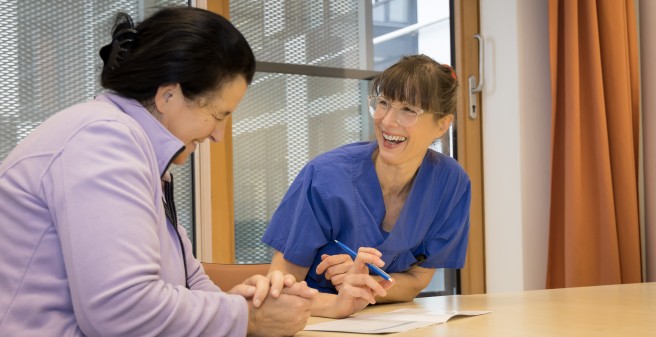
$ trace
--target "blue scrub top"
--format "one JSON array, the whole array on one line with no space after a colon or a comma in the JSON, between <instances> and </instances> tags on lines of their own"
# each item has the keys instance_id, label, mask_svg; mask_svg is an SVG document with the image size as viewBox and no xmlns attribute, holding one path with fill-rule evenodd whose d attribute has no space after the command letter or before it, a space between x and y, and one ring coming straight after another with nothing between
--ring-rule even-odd
<instances>
[{"instance_id":1,"label":"blue scrub top","mask_svg":"<svg viewBox=\"0 0 656 337\"><path fill-rule=\"evenodd\" d=\"M308 285L322 292L336 293L334 285L322 275L316 275L316 267L321 261L321 254L333 255L346 253L333 242L338 240L357 251L358 247L373 247L382 252L385 265L382 269L389 273L406 272L421 255L426 259L418 265L425 268L463 268L468 240L471 191L469 178L464 170L453 158L431 150L427 151L396 224L390 233L385 233L381 227L385 214L384 200L372 157L377 147L377 142L361 142L347 145L322 154L309 162L296 177L274 214L261 241L282 253L288 261L301 266L310 267L306 280Z\"/></svg>"}]
</instances>

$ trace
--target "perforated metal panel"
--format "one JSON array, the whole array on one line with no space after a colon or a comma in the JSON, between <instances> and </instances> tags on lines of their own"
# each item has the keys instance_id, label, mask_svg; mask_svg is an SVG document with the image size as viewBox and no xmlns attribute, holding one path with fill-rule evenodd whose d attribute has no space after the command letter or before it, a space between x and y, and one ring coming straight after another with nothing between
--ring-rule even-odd
<instances>
[{"instance_id":1,"label":"perforated metal panel","mask_svg":"<svg viewBox=\"0 0 656 337\"><path fill-rule=\"evenodd\" d=\"M272 215L293 179L304 165L316 155L345 144L369 138L370 119L363 105L368 91L366 81L273 73L257 73L252 85L233 118L234 173L235 191L235 254L238 263L255 263L270 262L272 250L259 242ZM232 22L244 34L251 45L258 61L319 66L338 68L366 69L364 51L360 46L365 36L358 23L362 21L361 6L357 0L341 1L256 1L234 0L229 3Z\"/></svg>"},{"instance_id":2,"label":"perforated metal panel","mask_svg":"<svg viewBox=\"0 0 656 337\"><path fill-rule=\"evenodd\" d=\"M97 0L93 1L83 0L51 1L46 0L14 1L0 0L0 21L2 25L0 32L0 135L0 160L4 159L14 147L48 116L70 105L92 99L101 89L98 78L103 65L97 50L109 42L114 15L118 10L130 13L135 20L140 20L156 6L173 5L187 5L187 1L171 1ZM191 170L188 164L173 170L176 177L176 202L181 222L186 226L191 238L193 233L192 217Z\"/></svg>"},{"instance_id":3,"label":"perforated metal panel","mask_svg":"<svg viewBox=\"0 0 656 337\"><path fill-rule=\"evenodd\" d=\"M350 0L329 1L321 0L261 0L257 1L247 0L231 0L230 5L231 22L244 34L251 45L258 61L279 62L341 68L364 69L362 54L363 50L359 46L364 40L363 33L359 26L363 13L359 13L360 1Z\"/></svg>"}]
</instances>

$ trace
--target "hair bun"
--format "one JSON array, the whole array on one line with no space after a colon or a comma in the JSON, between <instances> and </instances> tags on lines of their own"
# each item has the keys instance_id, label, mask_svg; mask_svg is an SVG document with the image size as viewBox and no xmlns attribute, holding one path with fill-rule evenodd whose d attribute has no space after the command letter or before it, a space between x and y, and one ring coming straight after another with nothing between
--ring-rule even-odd
<instances>
[{"instance_id":1,"label":"hair bun","mask_svg":"<svg viewBox=\"0 0 656 337\"><path fill-rule=\"evenodd\" d=\"M456 72L455 71L450 65L446 64L440 64L447 69L451 77L455 80L457 80Z\"/></svg>"},{"instance_id":2,"label":"hair bun","mask_svg":"<svg viewBox=\"0 0 656 337\"><path fill-rule=\"evenodd\" d=\"M131 49L136 38L137 31L132 28L125 28L114 34L111 44L106 45L100 49L100 55L106 67L111 71L118 67L125 58Z\"/></svg>"},{"instance_id":3,"label":"hair bun","mask_svg":"<svg viewBox=\"0 0 656 337\"><path fill-rule=\"evenodd\" d=\"M99 52L100 56L104 63L104 70L113 71L123 62L135 43L137 35L137 32L134 28L134 23L128 13L117 13L116 21L112 31L113 31L111 43L102 47Z\"/></svg>"}]
</instances>

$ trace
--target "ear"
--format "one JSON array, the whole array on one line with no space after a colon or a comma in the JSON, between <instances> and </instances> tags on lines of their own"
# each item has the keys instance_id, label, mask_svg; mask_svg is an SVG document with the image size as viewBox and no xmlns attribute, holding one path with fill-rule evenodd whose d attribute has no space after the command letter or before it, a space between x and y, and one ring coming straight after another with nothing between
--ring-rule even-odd
<instances>
[{"instance_id":1,"label":"ear","mask_svg":"<svg viewBox=\"0 0 656 337\"><path fill-rule=\"evenodd\" d=\"M446 132L453 122L454 118L454 115L452 114L448 114L440 119L439 121L440 127L440 131L445 132Z\"/></svg>"},{"instance_id":2,"label":"ear","mask_svg":"<svg viewBox=\"0 0 656 337\"><path fill-rule=\"evenodd\" d=\"M448 130L452 123L455 117L451 114L449 114L439 119L436 123L436 139L442 137Z\"/></svg>"},{"instance_id":3,"label":"ear","mask_svg":"<svg viewBox=\"0 0 656 337\"><path fill-rule=\"evenodd\" d=\"M157 91L154 99L154 103L157 110L160 114L165 114L171 111L171 102L173 98L177 95L182 95L179 83L173 84L168 84L160 86Z\"/></svg>"}]
</instances>

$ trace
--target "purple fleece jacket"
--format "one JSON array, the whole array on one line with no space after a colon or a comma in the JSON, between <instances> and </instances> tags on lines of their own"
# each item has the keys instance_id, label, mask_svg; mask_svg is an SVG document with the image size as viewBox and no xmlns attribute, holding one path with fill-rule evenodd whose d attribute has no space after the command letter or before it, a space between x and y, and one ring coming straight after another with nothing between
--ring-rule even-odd
<instances>
[{"instance_id":1,"label":"purple fleece jacket","mask_svg":"<svg viewBox=\"0 0 656 337\"><path fill-rule=\"evenodd\" d=\"M0 163L0 336L246 336L248 310L245 298L224 293L209 280L198 261L192 256L191 245L182 226L178 226L186 251L190 290L186 288L181 247L174 229L167 221L162 200L161 178L172 158L184 145L165 128L140 103L107 92L93 100L58 112L35 129Z\"/></svg>"}]
</instances>

